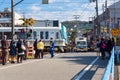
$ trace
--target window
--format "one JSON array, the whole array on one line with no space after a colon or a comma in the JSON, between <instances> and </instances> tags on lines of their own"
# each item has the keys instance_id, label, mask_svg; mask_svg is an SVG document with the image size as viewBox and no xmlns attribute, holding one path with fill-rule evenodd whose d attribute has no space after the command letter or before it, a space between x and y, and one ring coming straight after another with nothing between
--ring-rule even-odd
<instances>
[{"instance_id":1,"label":"window","mask_svg":"<svg viewBox=\"0 0 120 80\"><path fill-rule=\"evenodd\" d=\"M56 39L59 39L59 34L60 33L56 32Z\"/></svg>"},{"instance_id":2,"label":"window","mask_svg":"<svg viewBox=\"0 0 120 80\"><path fill-rule=\"evenodd\" d=\"M58 27L59 22L56 20L57 21L53 21L53 27Z\"/></svg>"},{"instance_id":3,"label":"window","mask_svg":"<svg viewBox=\"0 0 120 80\"><path fill-rule=\"evenodd\" d=\"M44 34L42 30L40 33L40 39L44 39L43 34Z\"/></svg>"},{"instance_id":4,"label":"window","mask_svg":"<svg viewBox=\"0 0 120 80\"><path fill-rule=\"evenodd\" d=\"M0 32L0 39L2 39L2 32Z\"/></svg>"},{"instance_id":5,"label":"window","mask_svg":"<svg viewBox=\"0 0 120 80\"><path fill-rule=\"evenodd\" d=\"M45 39L48 39L49 37L49 32L47 30L45 33Z\"/></svg>"},{"instance_id":6,"label":"window","mask_svg":"<svg viewBox=\"0 0 120 80\"><path fill-rule=\"evenodd\" d=\"M36 39L37 39L37 32L35 30L33 33L33 38Z\"/></svg>"}]
</instances>

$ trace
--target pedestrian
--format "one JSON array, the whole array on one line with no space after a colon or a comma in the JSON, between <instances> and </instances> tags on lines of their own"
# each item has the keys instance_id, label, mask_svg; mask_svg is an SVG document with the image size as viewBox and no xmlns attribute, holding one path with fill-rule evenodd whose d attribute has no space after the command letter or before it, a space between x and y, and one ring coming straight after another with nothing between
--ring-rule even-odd
<instances>
[{"instance_id":1,"label":"pedestrian","mask_svg":"<svg viewBox=\"0 0 120 80\"><path fill-rule=\"evenodd\" d=\"M50 40L50 50L51 58L55 57L54 56L54 42L52 37Z\"/></svg>"},{"instance_id":2,"label":"pedestrian","mask_svg":"<svg viewBox=\"0 0 120 80\"><path fill-rule=\"evenodd\" d=\"M15 63L15 61L14 61L16 57L16 49L15 42L13 41L11 41L10 46L10 53L11 59L11 63Z\"/></svg>"},{"instance_id":3,"label":"pedestrian","mask_svg":"<svg viewBox=\"0 0 120 80\"><path fill-rule=\"evenodd\" d=\"M104 61L105 57L106 45L106 44L103 38L101 38L100 47L101 57Z\"/></svg>"},{"instance_id":4,"label":"pedestrian","mask_svg":"<svg viewBox=\"0 0 120 80\"><path fill-rule=\"evenodd\" d=\"M23 57L25 61L27 58L28 46L27 42L29 41L23 40L23 43L26 49L24 51L24 56Z\"/></svg>"},{"instance_id":5,"label":"pedestrian","mask_svg":"<svg viewBox=\"0 0 120 80\"><path fill-rule=\"evenodd\" d=\"M108 38L106 46L107 45L106 51L109 53L109 57L110 59L112 49L114 44L113 44L111 39L109 38Z\"/></svg>"},{"instance_id":6,"label":"pedestrian","mask_svg":"<svg viewBox=\"0 0 120 80\"><path fill-rule=\"evenodd\" d=\"M35 54L34 58L37 58L38 54L37 45L38 40L36 39L33 45L34 47Z\"/></svg>"},{"instance_id":7,"label":"pedestrian","mask_svg":"<svg viewBox=\"0 0 120 80\"><path fill-rule=\"evenodd\" d=\"M38 57L42 59L44 54L43 53L44 48L44 44L40 39L37 43L38 56Z\"/></svg>"},{"instance_id":8,"label":"pedestrian","mask_svg":"<svg viewBox=\"0 0 120 80\"><path fill-rule=\"evenodd\" d=\"M24 47L23 40L21 39L19 39L16 46L17 50L17 55L18 53L17 58L17 63L22 63L23 58L24 54L24 50L26 49L22 49L22 44Z\"/></svg>"},{"instance_id":9,"label":"pedestrian","mask_svg":"<svg viewBox=\"0 0 120 80\"><path fill-rule=\"evenodd\" d=\"M100 56L100 42L98 38L96 41L96 44L97 56Z\"/></svg>"},{"instance_id":10,"label":"pedestrian","mask_svg":"<svg viewBox=\"0 0 120 80\"><path fill-rule=\"evenodd\" d=\"M9 54L9 43L7 39L7 37L8 36L4 35L2 40L1 41L2 54L2 65L5 65L7 63Z\"/></svg>"}]
</instances>

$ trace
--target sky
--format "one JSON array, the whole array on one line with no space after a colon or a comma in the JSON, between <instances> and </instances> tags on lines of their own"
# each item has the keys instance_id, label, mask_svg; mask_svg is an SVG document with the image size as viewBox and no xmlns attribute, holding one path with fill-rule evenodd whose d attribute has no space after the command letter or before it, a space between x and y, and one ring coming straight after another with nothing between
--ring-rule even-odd
<instances>
[{"instance_id":1,"label":"sky","mask_svg":"<svg viewBox=\"0 0 120 80\"><path fill-rule=\"evenodd\" d=\"M34 19L35 20L54 20L67 21L76 20L75 18L76 16L78 17L77 20L84 21L88 21L92 19L95 15L96 16L95 6L95 2L91 2L90 4L90 0L49 0L49 4L42 4L42 0L23 0L23 1L15 6L14 7L14 11L20 15L25 17L26 18L30 18L30 17ZM13 0L0 0L0 11L4 11L4 8L10 8L11 10L11 1ZM101 14L103 11L103 7L101 6L105 5L105 2L106 0L98 0L98 6L99 12L97 13ZM107 4L109 6L114 3L120 0L107 0ZM14 4L15 4L20 1L22 0L14 0Z\"/></svg>"}]
</instances>

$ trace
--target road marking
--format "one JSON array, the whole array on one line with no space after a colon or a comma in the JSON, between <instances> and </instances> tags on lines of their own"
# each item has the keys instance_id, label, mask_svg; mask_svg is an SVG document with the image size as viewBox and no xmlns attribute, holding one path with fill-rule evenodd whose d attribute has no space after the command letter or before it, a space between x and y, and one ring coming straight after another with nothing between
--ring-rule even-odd
<instances>
[{"instance_id":1,"label":"road marking","mask_svg":"<svg viewBox=\"0 0 120 80\"><path fill-rule=\"evenodd\" d=\"M39 60L44 60L42 59L36 59L38 60L34 60L27 62L26 62L15 64L9 66L5 65L1 68L0 69L1 70L9 68L18 66L31 63L41 61Z\"/></svg>"},{"instance_id":2,"label":"road marking","mask_svg":"<svg viewBox=\"0 0 120 80\"><path fill-rule=\"evenodd\" d=\"M78 77L77 75L74 80L80 80L82 77L92 66L99 58L98 56L93 62L89 65L79 74L78 73Z\"/></svg>"},{"instance_id":3,"label":"road marking","mask_svg":"<svg viewBox=\"0 0 120 80\"><path fill-rule=\"evenodd\" d=\"M7 66L7 65L2 66L2 68L0 68L0 70L6 69L9 68L18 66L31 63L41 61L41 60L45 60L46 58L42 58L44 59L35 59L31 61L26 62L28 61L26 61L22 63L19 63ZM55 54L55 56L58 56L60 54ZM50 59L52 58L47 58L49 59Z\"/></svg>"}]
</instances>

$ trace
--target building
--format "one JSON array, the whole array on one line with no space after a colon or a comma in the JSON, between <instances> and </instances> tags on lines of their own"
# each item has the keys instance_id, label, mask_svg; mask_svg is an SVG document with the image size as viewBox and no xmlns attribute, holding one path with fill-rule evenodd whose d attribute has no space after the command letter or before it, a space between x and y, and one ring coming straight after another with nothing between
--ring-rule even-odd
<instances>
[{"instance_id":1,"label":"building","mask_svg":"<svg viewBox=\"0 0 120 80\"><path fill-rule=\"evenodd\" d=\"M102 14L98 16L98 20L100 25L100 35L105 36L111 36L111 29L117 27L115 28L120 28L120 1L117 2L109 6L105 9L105 12L104 10ZM93 21L96 22L96 19Z\"/></svg>"},{"instance_id":2,"label":"building","mask_svg":"<svg viewBox=\"0 0 120 80\"><path fill-rule=\"evenodd\" d=\"M4 8L4 11L0 12L0 27L11 27L11 12L9 8ZM22 17L23 16L21 16L15 12L15 25L18 25L22 23L23 22L18 19Z\"/></svg>"}]
</instances>

